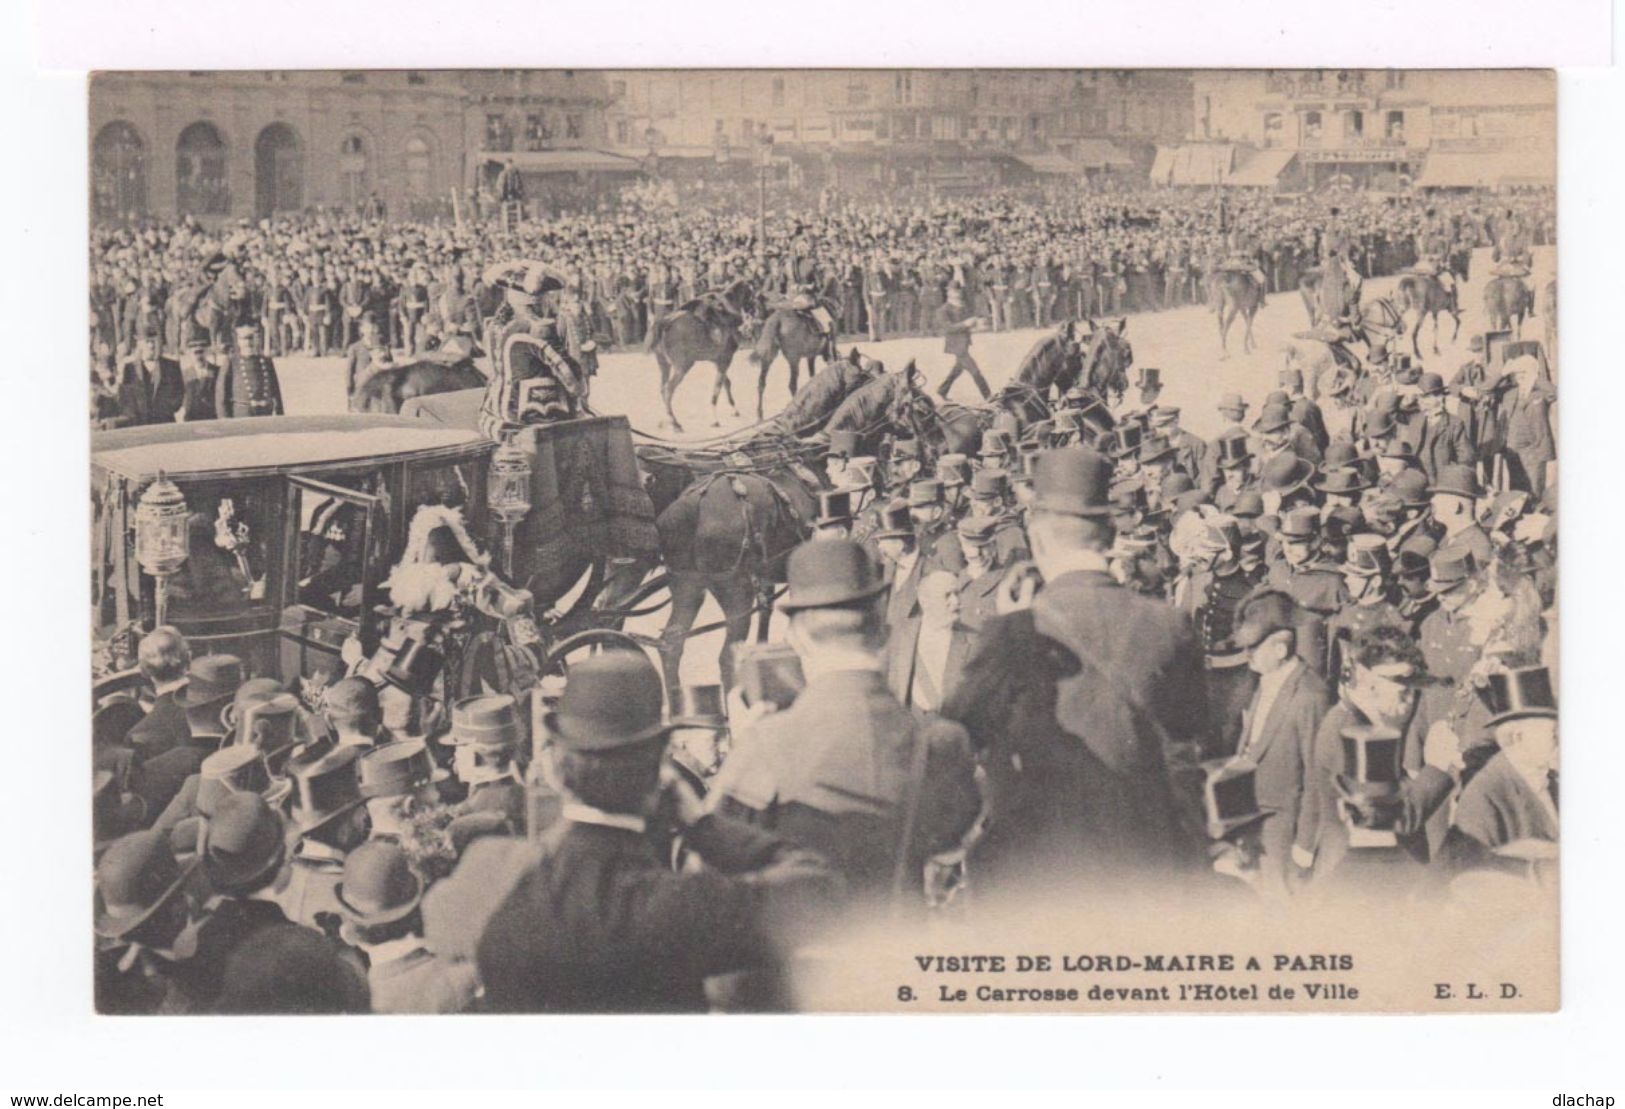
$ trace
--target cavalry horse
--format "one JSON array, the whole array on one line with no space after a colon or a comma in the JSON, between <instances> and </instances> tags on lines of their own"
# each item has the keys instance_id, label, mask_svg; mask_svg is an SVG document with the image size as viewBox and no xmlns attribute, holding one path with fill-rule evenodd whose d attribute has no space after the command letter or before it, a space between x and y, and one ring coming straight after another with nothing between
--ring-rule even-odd
<instances>
[{"instance_id":1,"label":"cavalry horse","mask_svg":"<svg viewBox=\"0 0 1625 1109\"><path fill-rule=\"evenodd\" d=\"M1216 312L1221 342L1221 358L1229 358L1227 339L1229 329L1239 315L1244 321L1243 352L1248 353L1256 346L1252 332L1253 319L1263 302L1264 290L1252 273L1234 269L1220 269L1210 275L1213 291L1210 298L1211 305Z\"/></svg>"},{"instance_id":2,"label":"cavalry horse","mask_svg":"<svg viewBox=\"0 0 1625 1109\"><path fill-rule=\"evenodd\" d=\"M1484 287L1484 309L1492 330L1511 330L1520 339L1523 320L1534 312L1534 296L1527 284L1517 276L1501 275L1491 277Z\"/></svg>"},{"instance_id":3,"label":"cavalry horse","mask_svg":"<svg viewBox=\"0 0 1625 1109\"><path fill-rule=\"evenodd\" d=\"M369 376L348 400L351 412L381 414L398 414L407 400L423 396L486 387L487 379L476 367L472 357L466 356L455 361L423 359L400 365L382 367Z\"/></svg>"},{"instance_id":4,"label":"cavalry horse","mask_svg":"<svg viewBox=\"0 0 1625 1109\"><path fill-rule=\"evenodd\" d=\"M748 359L759 368L757 419L764 419L764 400L768 374L774 362L781 354L788 364L790 376L789 386L792 397L797 393L801 367L805 363L808 378L812 379L819 356L828 363L834 360L833 337L823 332L807 313L790 307L781 307L774 310L762 326ZM834 317L835 307L826 302L820 302Z\"/></svg>"},{"instance_id":5,"label":"cavalry horse","mask_svg":"<svg viewBox=\"0 0 1625 1109\"><path fill-rule=\"evenodd\" d=\"M1410 334L1414 354L1419 360L1422 356L1419 344L1419 334L1426 317L1431 316L1433 321L1433 354L1439 354L1438 337L1438 317L1440 313L1448 313L1454 321L1453 341L1459 333L1461 318L1454 291L1446 289L1436 276L1417 273L1405 273L1398 280L1398 295L1405 311L1416 311L1416 320Z\"/></svg>"},{"instance_id":6,"label":"cavalry horse","mask_svg":"<svg viewBox=\"0 0 1625 1109\"><path fill-rule=\"evenodd\" d=\"M203 282L189 290L190 300L183 312L183 319L189 320L192 325L208 333L212 345L225 351L232 348L233 328L244 316L248 294L248 287L236 265L227 263L211 280ZM177 337L183 342L186 336Z\"/></svg>"},{"instance_id":7,"label":"cavalry horse","mask_svg":"<svg viewBox=\"0 0 1625 1109\"><path fill-rule=\"evenodd\" d=\"M752 308L753 294L747 282L740 279L723 291L696 298L656 321L649 333L647 350L654 354L660 371L661 395L668 417L661 424L682 431L672 406L675 391L695 363L709 360L718 369L711 397L712 426L720 426L716 411L719 396L725 392L734 415L739 415L728 376L730 365L739 348L741 331Z\"/></svg>"},{"instance_id":8,"label":"cavalry horse","mask_svg":"<svg viewBox=\"0 0 1625 1109\"><path fill-rule=\"evenodd\" d=\"M1356 376L1364 373L1364 366L1347 344L1348 340L1363 343L1367 360L1386 354L1406 328L1402 311L1389 296L1381 296L1363 304L1355 321L1348 325L1349 336L1335 338L1329 324L1296 334L1282 346L1285 368L1298 369L1304 376L1306 389L1311 397L1318 399L1321 380L1327 372L1341 368Z\"/></svg>"}]
</instances>

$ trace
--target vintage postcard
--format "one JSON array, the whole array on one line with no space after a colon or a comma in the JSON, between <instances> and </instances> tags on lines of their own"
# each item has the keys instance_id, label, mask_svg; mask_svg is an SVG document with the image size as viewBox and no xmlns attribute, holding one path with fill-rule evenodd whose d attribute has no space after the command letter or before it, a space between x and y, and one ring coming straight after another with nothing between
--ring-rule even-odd
<instances>
[{"instance_id":1,"label":"vintage postcard","mask_svg":"<svg viewBox=\"0 0 1625 1109\"><path fill-rule=\"evenodd\" d=\"M95 73L88 82L90 452L96 1010L105 1014L822 1011L1501 1013L1558 1009L1556 80L1548 70L977 69L152 71Z\"/></svg>"}]
</instances>

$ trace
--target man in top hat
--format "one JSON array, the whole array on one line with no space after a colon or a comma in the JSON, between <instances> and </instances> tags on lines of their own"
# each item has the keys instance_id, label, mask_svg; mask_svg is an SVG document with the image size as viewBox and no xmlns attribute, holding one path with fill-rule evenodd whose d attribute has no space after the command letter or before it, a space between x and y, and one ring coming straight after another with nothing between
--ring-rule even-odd
<instances>
[{"instance_id":1,"label":"man in top hat","mask_svg":"<svg viewBox=\"0 0 1625 1109\"><path fill-rule=\"evenodd\" d=\"M342 938L367 956L372 1013L446 1014L465 1011L478 994L478 976L472 962L437 957L424 942L421 908L426 882L412 867L410 858L398 844L377 840L357 847L344 861L341 879L334 891L343 921Z\"/></svg>"},{"instance_id":2,"label":"man in top hat","mask_svg":"<svg viewBox=\"0 0 1625 1109\"><path fill-rule=\"evenodd\" d=\"M336 935L341 911L335 893L346 856L368 840L371 825L354 766L365 750L358 746L311 745L291 759L287 770L294 790L286 826L291 838L288 862L275 887L275 899L289 921Z\"/></svg>"},{"instance_id":3,"label":"man in top hat","mask_svg":"<svg viewBox=\"0 0 1625 1109\"><path fill-rule=\"evenodd\" d=\"M1494 549L1488 535L1478 523L1476 505L1483 492L1473 466L1452 464L1442 469L1430 488L1431 497L1430 514L1443 531L1436 550L1440 553L1463 552L1471 556L1477 566L1487 566L1493 557Z\"/></svg>"},{"instance_id":4,"label":"man in top hat","mask_svg":"<svg viewBox=\"0 0 1625 1109\"><path fill-rule=\"evenodd\" d=\"M966 564L956 577L958 608L957 622L967 643L973 642L986 624L997 612L998 589L1006 573L1014 563L1001 557L999 546L999 523L994 517L972 514L961 519L955 529Z\"/></svg>"},{"instance_id":5,"label":"man in top hat","mask_svg":"<svg viewBox=\"0 0 1625 1109\"><path fill-rule=\"evenodd\" d=\"M1321 559L1321 522L1318 510L1307 507L1296 507L1282 514L1275 537L1280 545L1280 559L1272 565L1268 579L1271 588L1287 594L1301 607L1324 618L1330 618L1342 608L1344 603L1344 582L1336 567Z\"/></svg>"},{"instance_id":6,"label":"man in top hat","mask_svg":"<svg viewBox=\"0 0 1625 1109\"><path fill-rule=\"evenodd\" d=\"M1140 412L1151 416L1157 409L1157 402L1162 392L1163 386L1160 367L1140 367L1137 372L1136 386L1139 396Z\"/></svg>"},{"instance_id":7,"label":"man in top hat","mask_svg":"<svg viewBox=\"0 0 1625 1109\"><path fill-rule=\"evenodd\" d=\"M679 687L676 709L671 718L672 729L668 751L672 762L699 791L709 790L709 781L717 774L732 745L729 722L725 713L723 691L719 684L705 685L684 685Z\"/></svg>"},{"instance_id":8,"label":"man in top hat","mask_svg":"<svg viewBox=\"0 0 1625 1109\"><path fill-rule=\"evenodd\" d=\"M244 677L241 659L231 655L208 655L191 659L186 685L175 693L175 700L185 713L188 731L185 741L142 762L136 787L150 814L162 813L179 792L188 777L198 772L204 760L221 745L226 730L222 715Z\"/></svg>"},{"instance_id":9,"label":"man in top hat","mask_svg":"<svg viewBox=\"0 0 1625 1109\"><path fill-rule=\"evenodd\" d=\"M565 796L560 819L532 843L496 836L472 842L452 876L431 889L422 903L426 941L439 957L475 960L487 1008L500 1012L627 1012L704 1011L704 978L772 966L822 921L825 907L838 896L839 882L817 855L707 809L693 789L677 775L665 778L664 803L659 805L669 726L661 720L665 699L658 670L639 652L611 651L574 664L557 708L545 714L547 774ZM708 865L698 870L674 871L650 845L656 811L683 829L685 846Z\"/></svg>"},{"instance_id":10,"label":"man in top hat","mask_svg":"<svg viewBox=\"0 0 1625 1109\"><path fill-rule=\"evenodd\" d=\"M1187 618L1165 604L1125 589L1111 574L1107 557L1113 545L1110 460L1085 448L1065 448L1040 455L1027 527L1043 585L1032 599L1011 597L1008 612L989 621L944 714L965 724L986 772L990 805L986 832L972 848L971 869L988 889L1062 885L1071 893L1157 883L1200 863L1194 752L1204 746L1208 725L1200 650Z\"/></svg>"},{"instance_id":11,"label":"man in top hat","mask_svg":"<svg viewBox=\"0 0 1625 1109\"><path fill-rule=\"evenodd\" d=\"M511 835L524 834L526 810L525 775L522 757L528 740L517 704L510 695L480 695L462 699L452 706L450 733L445 741L454 747L454 775L468 790L459 807L460 811L497 813L504 819Z\"/></svg>"},{"instance_id":12,"label":"man in top hat","mask_svg":"<svg viewBox=\"0 0 1625 1109\"><path fill-rule=\"evenodd\" d=\"M814 536L820 538L848 538L853 523L852 488L851 489L820 490L818 494L818 512L813 523Z\"/></svg>"},{"instance_id":13,"label":"man in top hat","mask_svg":"<svg viewBox=\"0 0 1625 1109\"><path fill-rule=\"evenodd\" d=\"M1292 848L1293 861L1302 869L1311 870L1317 887L1335 874L1353 842L1384 839L1363 834L1340 793L1339 776L1347 784L1344 735L1351 729L1374 728L1396 737L1398 773L1385 807L1390 810L1385 840L1411 859L1424 864L1430 856L1424 825L1448 798L1455 784L1451 772L1459 757L1454 741L1446 729L1428 729L1426 715L1418 712L1418 689L1429 680L1424 660L1413 639L1402 629L1379 625L1352 640L1346 653L1347 673L1337 684L1338 700L1321 721L1307 778L1299 834Z\"/></svg>"},{"instance_id":14,"label":"man in top hat","mask_svg":"<svg viewBox=\"0 0 1625 1109\"><path fill-rule=\"evenodd\" d=\"M236 349L228 359L215 384L215 411L221 419L284 414L284 407L275 363L260 351L260 333L258 323L246 323L236 327Z\"/></svg>"},{"instance_id":15,"label":"man in top hat","mask_svg":"<svg viewBox=\"0 0 1625 1109\"><path fill-rule=\"evenodd\" d=\"M1334 699L1324 680L1301 657L1300 633L1312 618L1283 593L1266 591L1255 594L1240 610L1232 645L1246 654L1248 666L1257 677L1257 685L1243 713L1239 741L1231 763L1255 768L1258 802L1272 815L1263 828L1261 876L1265 893L1283 894L1290 865L1291 846L1306 829L1300 828L1306 773L1312 762L1315 736Z\"/></svg>"},{"instance_id":16,"label":"man in top hat","mask_svg":"<svg viewBox=\"0 0 1625 1109\"><path fill-rule=\"evenodd\" d=\"M173 359L162 357L159 352L159 337L155 331L142 334L136 341L133 358L122 368L118 389L118 403L122 427L174 422L185 402L185 380L179 363Z\"/></svg>"},{"instance_id":17,"label":"man in top hat","mask_svg":"<svg viewBox=\"0 0 1625 1109\"><path fill-rule=\"evenodd\" d=\"M1472 467L1476 464L1477 456L1466 425L1445 408L1446 389L1441 375L1429 372L1421 375L1417 385L1420 415L1414 449L1421 468L1431 481L1437 481L1446 467L1457 465Z\"/></svg>"},{"instance_id":18,"label":"man in top hat","mask_svg":"<svg viewBox=\"0 0 1625 1109\"><path fill-rule=\"evenodd\" d=\"M860 453L860 443L858 434L854 431L842 429L829 432L829 441L825 456L825 474L830 488L840 488L849 484L846 473L848 460Z\"/></svg>"},{"instance_id":19,"label":"man in top hat","mask_svg":"<svg viewBox=\"0 0 1625 1109\"><path fill-rule=\"evenodd\" d=\"M1215 506L1222 512L1232 512L1241 493L1253 483L1253 458L1248 437L1244 432L1236 431L1216 441L1218 452L1214 462L1221 482L1213 494Z\"/></svg>"},{"instance_id":20,"label":"man in top hat","mask_svg":"<svg viewBox=\"0 0 1625 1109\"><path fill-rule=\"evenodd\" d=\"M143 636L137 645L137 660L140 671L153 688L154 698L152 707L144 718L129 731L126 741L133 749L138 760L149 759L185 742L190 736L184 707L176 697L185 688L191 659L185 639L175 627L161 626Z\"/></svg>"},{"instance_id":21,"label":"man in top hat","mask_svg":"<svg viewBox=\"0 0 1625 1109\"><path fill-rule=\"evenodd\" d=\"M913 482L908 491L907 508L915 530L916 542L915 549L924 560L925 569L943 568L957 571L962 564L957 542L952 534L954 520L943 482L939 477Z\"/></svg>"},{"instance_id":22,"label":"man in top hat","mask_svg":"<svg viewBox=\"0 0 1625 1109\"><path fill-rule=\"evenodd\" d=\"M886 584L865 551L846 540L812 540L795 549L788 563L789 587L782 605L791 620L786 639L798 654L808 684L788 709L763 716L737 730L733 751L714 783L722 812L746 817L831 860L858 901L882 903L893 898L918 904L926 859L957 847L981 808L967 737L958 724L915 717L887 687L884 671L882 611ZM920 635L915 635L908 664L909 692L928 684L931 676L917 666ZM943 691L924 689L940 699Z\"/></svg>"},{"instance_id":23,"label":"man in top hat","mask_svg":"<svg viewBox=\"0 0 1625 1109\"><path fill-rule=\"evenodd\" d=\"M1555 844L1559 838L1557 786L1558 755L1557 710L1549 672L1545 666L1527 666L1488 674L1481 694L1490 713L1488 724L1498 751L1463 787L1452 818L1451 853L1457 866L1484 865L1486 855L1510 844L1531 840Z\"/></svg>"}]
</instances>

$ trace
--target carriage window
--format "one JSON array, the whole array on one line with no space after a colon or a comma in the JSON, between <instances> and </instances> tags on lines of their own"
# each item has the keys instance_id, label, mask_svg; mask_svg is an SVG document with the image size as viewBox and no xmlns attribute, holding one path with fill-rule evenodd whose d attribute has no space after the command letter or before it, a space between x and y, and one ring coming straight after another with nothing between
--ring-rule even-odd
<instances>
[{"instance_id":1,"label":"carriage window","mask_svg":"<svg viewBox=\"0 0 1625 1109\"><path fill-rule=\"evenodd\" d=\"M169 582L168 603L171 617L184 620L220 616L245 611L265 601L271 544L279 537L277 491L261 483L212 482L186 486L184 491L190 510L188 560Z\"/></svg>"},{"instance_id":2,"label":"carriage window","mask_svg":"<svg viewBox=\"0 0 1625 1109\"><path fill-rule=\"evenodd\" d=\"M345 475L319 481L293 478L298 532L289 573L297 602L328 613L353 617L362 612L366 591L378 575L384 521L374 509L383 486L379 474L362 476Z\"/></svg>"}]
</instances>

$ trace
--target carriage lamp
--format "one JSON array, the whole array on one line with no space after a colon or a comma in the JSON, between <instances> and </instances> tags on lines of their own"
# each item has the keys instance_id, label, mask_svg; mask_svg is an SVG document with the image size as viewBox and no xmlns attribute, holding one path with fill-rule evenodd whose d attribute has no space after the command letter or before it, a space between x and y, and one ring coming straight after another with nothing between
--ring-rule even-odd
<instances>
[{"instance_id":1,"label":"carriage lamp","mask_svg":"<svg viewBox=\"0 0 1625 1109\"><path fill-rule=\"evenodd\" d=\"M135 552L138 565L155 580L155 621L159 626L166 622L168 580L187 560L189 553L188 523L190 511L181 490L161 472L142 494L135 511Z\"/></svg>"},{"instance_id":2,"label":"carriage lamp","mask_svg":"<svg viewBox=\"0 0 1625 1109\"><path fill-rule=\"evenodd\" d=\"M510 436L492 455L489 470L487 507L503 526L503 567L505 576L511 577L513 573L513 551L514 531L517 525L532 510L531 487L532 470L530 458Z\"/></svg>"}]
</instances>

